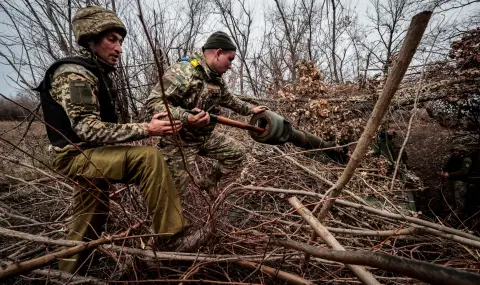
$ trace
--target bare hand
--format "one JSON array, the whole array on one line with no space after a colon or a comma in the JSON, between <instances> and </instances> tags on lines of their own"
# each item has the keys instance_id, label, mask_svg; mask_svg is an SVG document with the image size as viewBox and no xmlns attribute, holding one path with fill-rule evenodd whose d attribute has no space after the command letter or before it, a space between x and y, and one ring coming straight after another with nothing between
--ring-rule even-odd
<instances>
[{"instance_id":1,"label":"bare hand","mask_svg":"<svg viewBox=\"0 0 480 285\"><path fill-rule=\"evenodd\" d=\"M163 112L161 113L155 114L152 118L152 120L148 123L147 127L149 135L152 136L163 136L173 134L175 127L176 131L179 131L182 127L181 120L177 120L173 121L173 126L168 119L169 118L164 119L162 118L167 116L167 112Z\"/></svg>"},{"instance_id":2,"label":"bare hand","mask_svg":"<svg viewBox=\"0 0 480 285\"><path fill-rule=\"evenodd\" d=\"M258 107L254 107L252 110L252 113L255 114L257 114L269 109L267 106L256 106Z\"/></svg>"},{"instance_id":3,"label":"bare hand","mask_svg":"<svg viewBox=\"0 0 480 285\"><path fill-rule=\"evenodd\" d=\"M197 127L202 127L208 125L210 122L210 114L198 108L195 108L191 111L194 111L199 112L199 113L195 115L193 114L189 114L188 117L188 125L199 128Z\"/></svg>"}]
</instances>

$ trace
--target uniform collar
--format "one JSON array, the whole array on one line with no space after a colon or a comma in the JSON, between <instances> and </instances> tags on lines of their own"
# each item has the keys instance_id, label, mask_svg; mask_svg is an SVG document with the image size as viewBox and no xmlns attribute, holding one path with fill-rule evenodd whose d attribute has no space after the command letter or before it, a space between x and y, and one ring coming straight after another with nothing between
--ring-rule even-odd
<instances>
[{"instance_id":1,"label":"uniform collar","mask_svg":"<svg viewBox=\"0 0 480 285\"><path fill-rule=\"evenodd\" d=\"M217 72L210 68L206 62L205 58L203 53L199 52L193 54L193 56L199 61L200 65L202 68L207 80L212 80L221 81L223 80L221 76Z\"/></svg>"},{"instance_id":2,"label":"uniform collar","mask_svg":"<svg viewBox=\"0 0 480 285\"><path fill-rule=\"evenodd\" d=\"M109 64L98 57L95 56L97 62L100 67L101 71L108 74L109 73L114 72L116 69L116 67L110 64ZM93 61L95 60L94 57L94 56L91 51L84 48L82 48L79 55L82 57L89 59Z\"/></svg>"}]
</instances>

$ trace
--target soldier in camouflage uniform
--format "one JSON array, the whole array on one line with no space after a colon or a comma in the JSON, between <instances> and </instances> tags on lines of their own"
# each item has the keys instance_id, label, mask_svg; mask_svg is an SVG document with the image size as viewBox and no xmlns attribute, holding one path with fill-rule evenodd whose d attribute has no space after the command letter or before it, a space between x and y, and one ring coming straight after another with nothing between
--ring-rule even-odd
<instances>
[{"instance_id":1,"label":"soldier in camouflage uniform","mask_svg":"<svg viewBox=\"0 0 480 285\"><path fill-rule=\"evenodd\" d=\"M465 207L467 190L468 188L468 176L472 162L471 158L467 157L467 149L459 144L451 148L452 155L443 169L441 175L447 180L446 185L446 199L452 209L457 211L460 216L463 216Z\"/></svg>"},{"instance_id":2,"label":"soldier in camouflage uniform","mask_svg":"<svg viewBox=\"0 0 480 285\"><path fill-rule=\"evenodd\" d=\"M182 121L181 142L186 160L185 168L179 148L172 137L164 137L159 139L159 146L165 154L173 174L175 182L180 191L184 190L189 180L189 173L192 168L197 154L218 160L218 166L200 182L200 186L206 190L211 190L222 176L233 171L244 160L245 150L244 146L234 139L215 131L215 123L210 121L209 111L216 111L220 107L225 107L245 116L258 113L268 109L264 106L253 107L242 101L229 92L221 75L230 69L236 54L236 48L229 36L222 32L215 32L207 40L202 49L203 53L196 53L192 56L183 59L170 67L162 78L165 90L165 95L174 118ZM151 113L166 112L166 107L162 100L162 93L160 84L158 83L148 98L147 105ZM199 113L192 114L191 110Z\"/></svg>"},{"instance_id":3,"label":"soldier in camouflage uniform","mask_svg":"<svg viewBox=\"0 0 480 285\"><path fill-rule=\"evenodd\" d=\"M109 189L112 183L137 183L145 196L148 210L152 215L152 231L167 237L179 232L187 225L183 216L180 200L169 170L162 155L155 147L122 145L115 146L106 144L121 143L143 139L152 136L167 136L182 127L180 121L174 121L172 125L165 117L167 113L156 113L149 123L138 123L118 124L114 106L115 94L109 74L113 71L121 53L121 46L126 33L125 25L113 12L97 6L89 6L78 10L72 22L77 43L85 49L84 55L62 59L53 64L47 71L44 79L36 90L40 92L41 101L49 139L57 155L53 164L56 170L75 181L78 186L73 194L73 218L68 236L69 240L87 240L98 239L109 212ZM61 261L59 266L62 271L74 272L87 254L83 253Z\"/></svg>"}]
</instances>

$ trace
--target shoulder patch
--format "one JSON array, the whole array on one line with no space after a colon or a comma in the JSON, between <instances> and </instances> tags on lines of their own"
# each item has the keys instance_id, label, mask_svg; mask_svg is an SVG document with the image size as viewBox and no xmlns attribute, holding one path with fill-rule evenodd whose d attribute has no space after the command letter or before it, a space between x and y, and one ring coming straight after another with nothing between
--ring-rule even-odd
<instances>
[{"instance_id":1,"label":"shoulder patch","mask_svg":"<svg viewBox=\"0 0 480 285\"><path fill-rule=\"evenodd\" d=\"M63 74L69 73L73 73L78 74L83 77L90 81L91 81L91 83L95 85L98 84L98 80L95 75L84 67L80 65L76 64L62 64L62 65L58 67L55 71L53 75L53 79L54 78Z\"/></svg>"},{"instance_id":2,"label":"shoulder patch","mask_svg":"<svg viewBox=\"0 0 480 285\"><path fill-rule=\"evenodd\" d=\"M86 81L80 80L71 80L69 83L70 95L71 99L71 103L76 104L83 104L92 105L96 103L96 100L94 95L90 86Z\"/></svg>"}]
</instances>

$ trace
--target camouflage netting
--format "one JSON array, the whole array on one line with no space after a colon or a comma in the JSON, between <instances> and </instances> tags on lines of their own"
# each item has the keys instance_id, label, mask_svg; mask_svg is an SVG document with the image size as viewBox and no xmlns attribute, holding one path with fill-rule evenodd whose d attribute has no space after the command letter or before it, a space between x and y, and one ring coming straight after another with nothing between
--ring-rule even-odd
<instances>
[{"instance_id":1,"label":"camouflage netting","mask_svg":"<svg viewBox=\"0 0 480 285\"><path fill-rule=\"evenodd\" d=\"M452 43L451 48L452 48L449 54L449 57L457 61L457 66L463 69L472 68L476 68L480 67L480 28L476 28L476 29L469 31L459 40Z\"/></svg>"},{"instance_id":2,"label":"camouflage netting","mask_svg":"<svg viewBox=\"0 0 480 285\"><path fill-rule=\"evenodd\" d=\"M287 102L277 109L295 125L319 136L326 140L330 140L342 144L357 140L361 134L367 119L373 108L376 98L381 92L382 83L383 79L375 77L375 79L367 78L368 88L359 89L357 85L349 84L328 84L323 79L323 74L318 70L313 62L302 61L298 62L299 80L297 86L287 85L279 90L269 89L271 97ZM472 131L478 129L476 113L480 112L479 98L480 74L479 62L480 28L467 32L460 40L453 42L450 55L455 61L440 61L426 65L423 83L419 85L419 72L413 72L414 75L406 76L392 102L391 112L413 104L418 93L419 108L425 107L431 117L435 119L447 128ZM375 92L371 91L375 86L379 87ZM373 85L372 81L378 82Z\"/></svg>"},{"instance_id":3,"label":"camouflage netting","mask_svg":"<svg viewBox=\"0 0 480 285\"><path fill-rule=\"evenodd\" d=\"M373 101L368 99L367 94L360 94L356 86L352 85L337 85L327 84L323 79L323 75L318 69L313 62L302 61L297 64L299 71L299 82L297 86L288 85L270 96L281 99L285 103L280 107L278 111L298 127L306 130L328 141L334 141L341 145L358 139L362 132L368 115L373 107ZM357 93L354 96L349 95Z\"/></svg>"}]
</instances>

